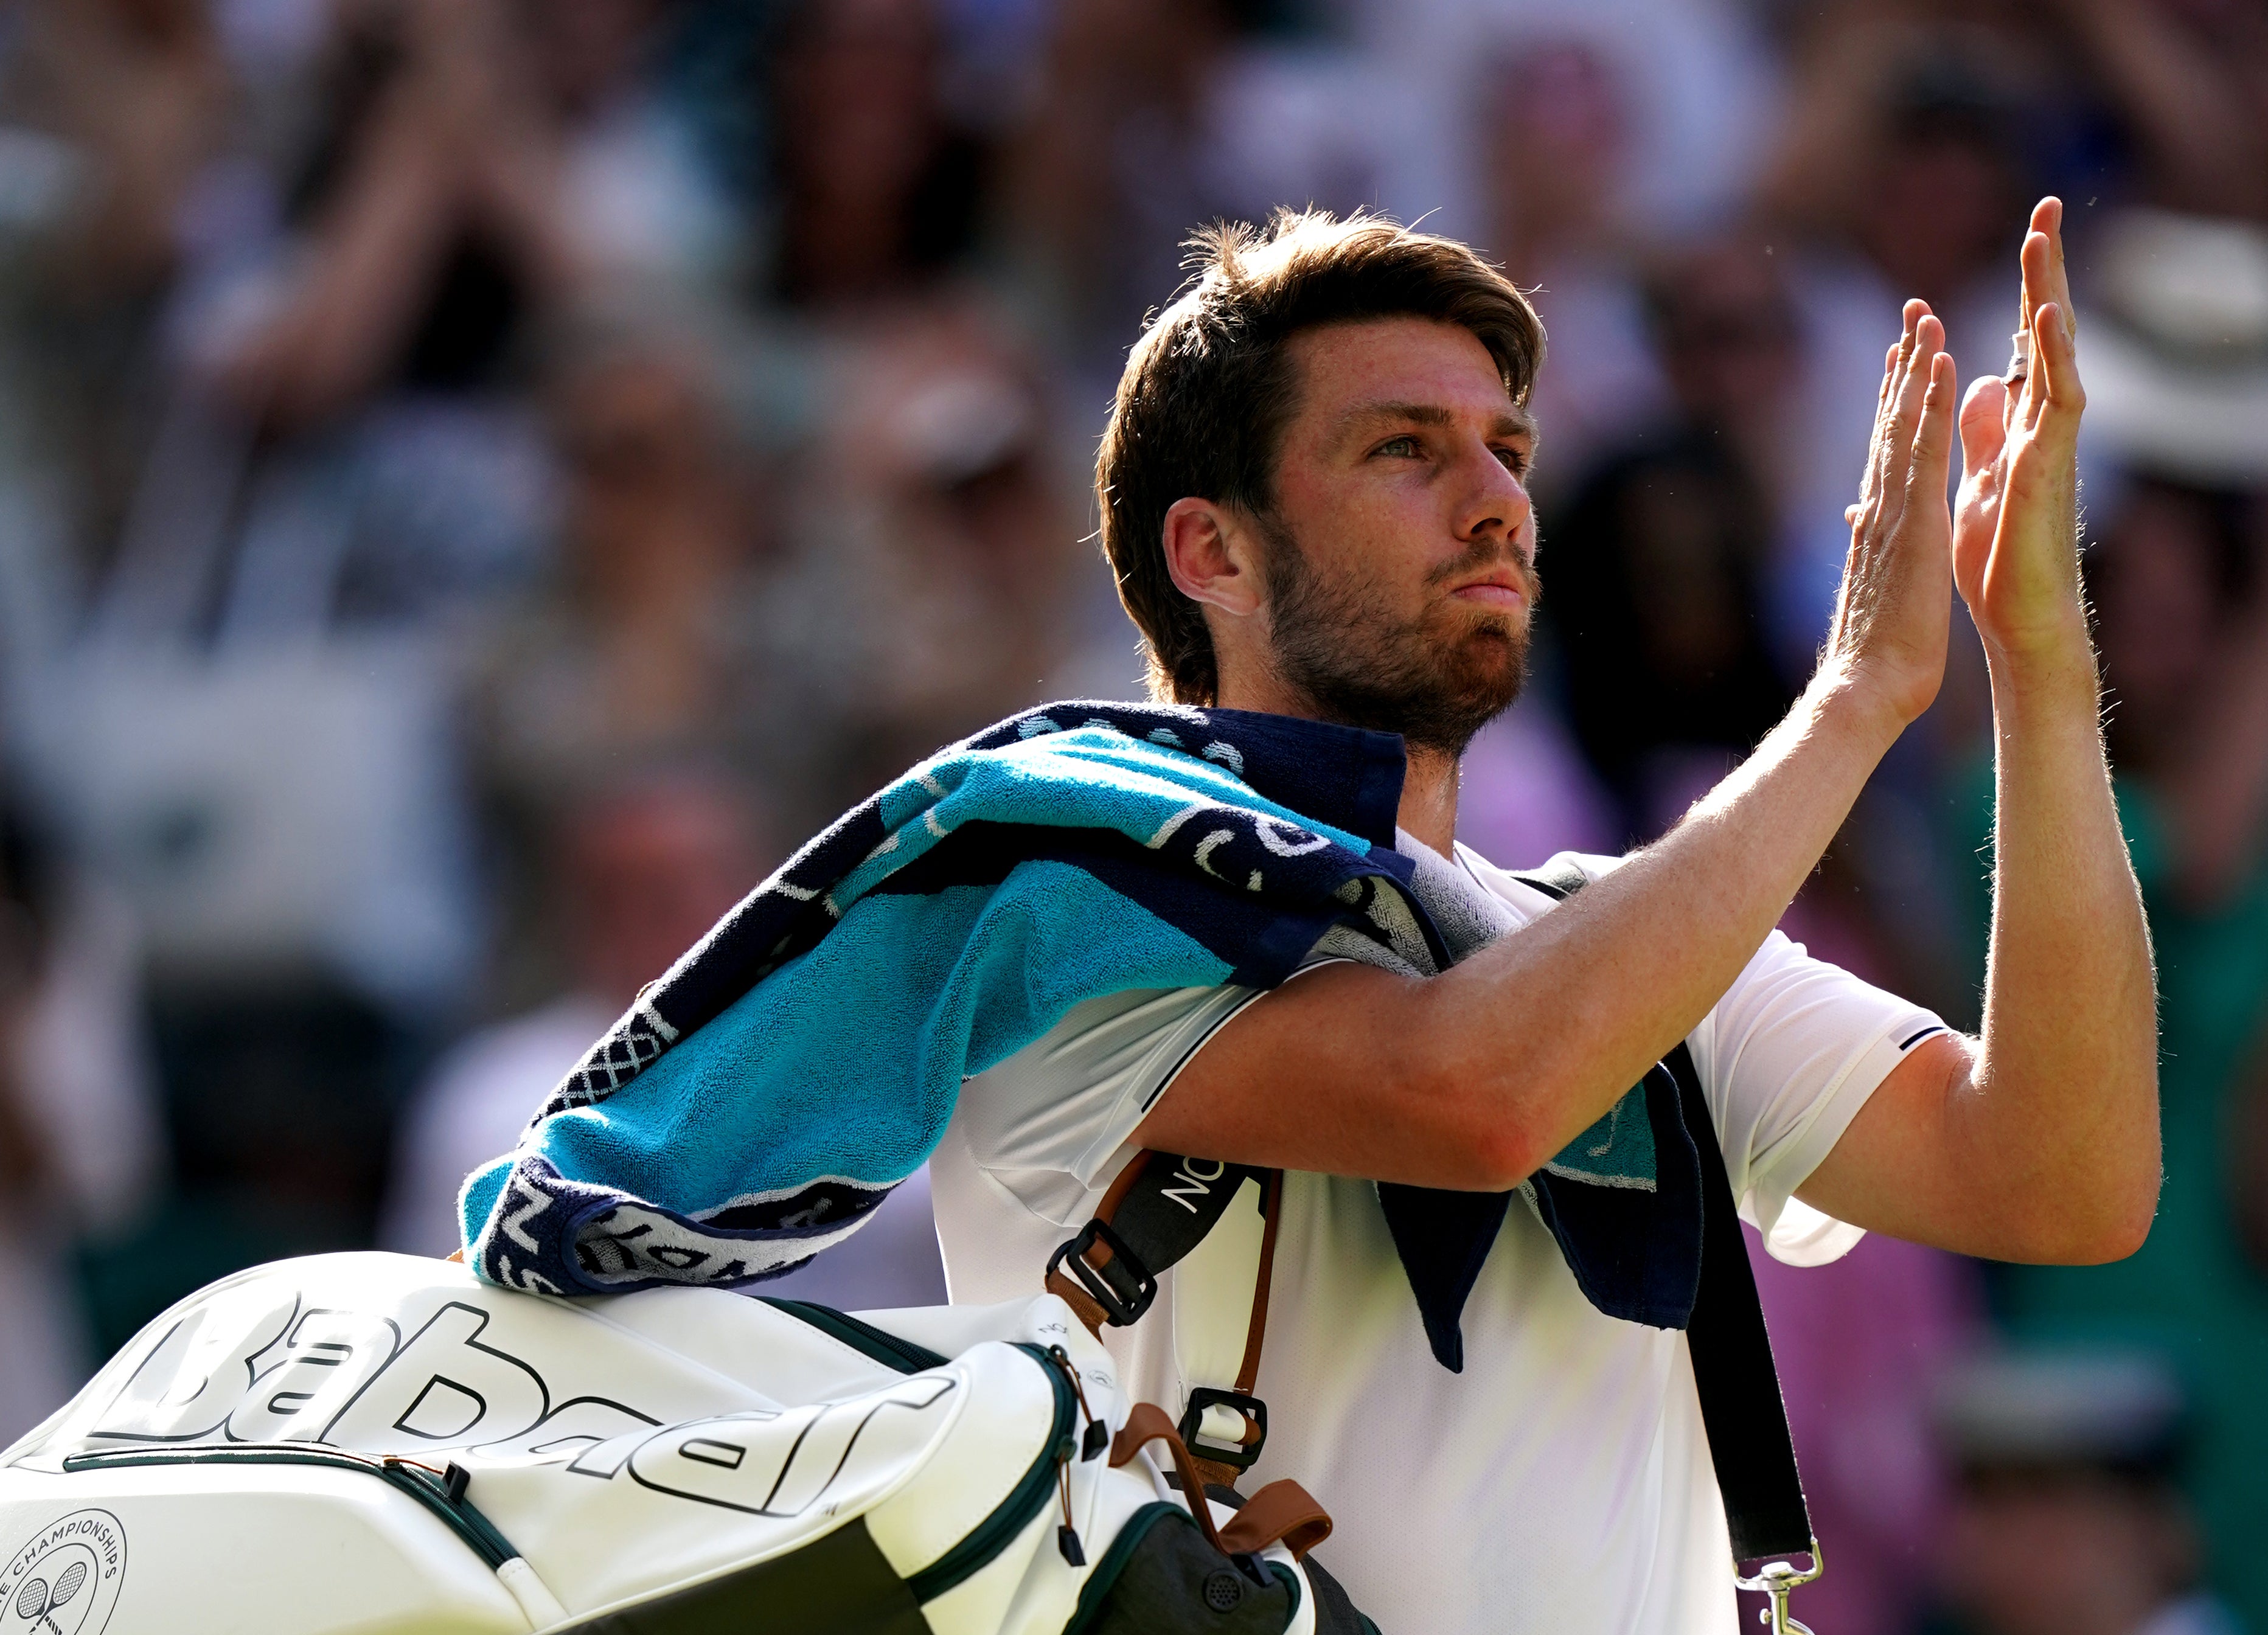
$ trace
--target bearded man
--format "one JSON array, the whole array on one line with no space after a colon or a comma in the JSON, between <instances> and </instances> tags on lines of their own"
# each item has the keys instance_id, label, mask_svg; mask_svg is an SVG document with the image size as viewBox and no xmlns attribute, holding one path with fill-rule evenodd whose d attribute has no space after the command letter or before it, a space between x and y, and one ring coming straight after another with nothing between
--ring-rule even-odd
<instances>
[{"instance_id":1,"label":"bearded man","mask_svg":"<svg viewBox=\"0 0 2268 1635\"><path fill-rule=\"evenodd\" d=\"M1888 355L1840 602L1811 686L1745 763L1653 845L1517 878L1455 843L1458 755L1520 689L1537 585L1528 399L1543 335L1520 291L1463 246L1378 220L1294 215L1205 239L1195 278L1133 348L1098 461L1104 544L1152 658L1158 703L1051 705L939 752L809 845L646 993L560 1089L514 1154L474 1175L461 1203L469 1256L484 1278L555 1293L761 1280L845 1234L926 1157L954 1302L1029 1300L1039 1272L1091 1323L1140 1322L1107 1337L1132 1396L1163 1404L1218 1470L1297 1481L1336 1516L1329 1569L1386 1630L1732 1632L1731 1558L1803 1549L1802 1501L1775 1512L1768 1430L1786 1447L1734 1204L1784 1260L1831 1259L1869 1229L1988 1258L2086 1263L2129 1255L2147 1233L2158 1187L2154 975L2099 739L2097 677L2078 579L2073 446L2081 404L2056 201L2043 203L2022 247L2020 367L1973 387L1957 416L1966 468L1956 512L1945 499L1957 412L1941 324L1917 300ZM1996 709L1999 797L1990 975L1981 1038L1811 957L1773 929L1881 758L1939 689L1956 586L1985 641ZM1228 1192L1259 1206L1181 1228ZM1319 1576L1323 1628L1356 1627ZM1728 1352L1742 1289L1754 1334Z\"/></svg>"},{"instance_id":2,"label":"bearded man","mask_svg":"<svg viewBox=\"0 0 2268 1635\"><path fill-rule=\"evenodd\" d=\"M1324 956L1265 995L1232 988L1116 995L1074 1010L1047 1038L971 1083L932 1167L941 1239L955 1300L1005 1299L1141 1147L1285 1171L1259 1395L1275 1411L1253 1478L1292 1475L1333 1512L1330 1568L1388 1631L1592 1629L1684 1634L1734 1628L1727 1533L1683 1335L1596 1310L1532 1208L1510 1208L1462 1307L1462 1372L1431 1355L1372 1182L1497 1193L1528 1182L1682 1040L1699 1072L1734 1195L1783 1260L1831 1260L1868 1229L1991 1259L2082 1263L2124 1256L2147 1232L2158 1187L2154 989L2146 931L2098 741L2096 670L2078 586L2073 443L2080 404L2055 201L2036 210L2021 258L2029 378L1977 382L1959 416L1966 467L1956 519L1945 502L1956 388L1940 322L1917 300L1889 357L1838 611L1811 686L1753 755L1661 840L1624 859L1580 858L1589 886L1564 906L1455 842L1459 755L1520 689L1537 588L1537 530L1524 482L1537 437L1525 408L1543 339L1525 299L1463 247L1380 223L1296 217L1210 239L1198 275L1131 352L1096 468L1105 545L1165 698L1399 733L1406 752L1398 849L1493 919L1484 946L1424 979ZM1956 582L1986 643L1999 732L1996 894L1984 1034L1975 1039L1815 958L1773 929L1885 751L1938 691ZM1140 1396L1178 1401L1167 1301L1124 1349Z\"/></svg>"}]
</instances>

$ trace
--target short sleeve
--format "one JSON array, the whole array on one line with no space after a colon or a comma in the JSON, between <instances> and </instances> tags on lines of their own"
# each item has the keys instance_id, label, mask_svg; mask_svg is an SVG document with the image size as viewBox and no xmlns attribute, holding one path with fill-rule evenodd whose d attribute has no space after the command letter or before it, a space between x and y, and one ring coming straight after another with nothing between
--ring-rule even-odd
<instances>
[{"instance_id":1,"label":"short sleeve","mask_svg":"<svg viewBox=\"0 0 2268 1635\"><path fill-rule=\"evenodd\" d=\"M1797 1265L1822 1264L1847 1252L1864 1233L1794 1200L1793 1195L1822 1163L1876 1087L1924 1040L1948 1030L1938 1016L1810 954L1776 930L1689 1042L1710 1102L1732 1187L1743 1216L1758 1227L1775 1258Z\"/></svg>"},{"instance_id":2,"label":"short sleeve","mask_svg":"<svg viewBox=\"0 0 2268 1635\"><path fill-rule=\"evenodd\" d=\"M1081 1002L1038 1040L964 1085L954 1120L976 1164L1034 1212L1061 1225L1072 1225L1090 1213L1090 1192L1116 1169L1130 1138L1160 1095L1207 1039L1266 991L1225 984L1216 987L1124 991Z\"/></svg>"}]
</instances>

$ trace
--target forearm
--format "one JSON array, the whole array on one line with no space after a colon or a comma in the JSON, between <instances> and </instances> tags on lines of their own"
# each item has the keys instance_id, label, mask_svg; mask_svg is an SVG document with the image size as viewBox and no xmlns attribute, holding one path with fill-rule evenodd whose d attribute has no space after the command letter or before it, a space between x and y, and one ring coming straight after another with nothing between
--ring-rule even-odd
<instances>
[{"instance_id":1,"label":"forearm","mask_svg":"<svg viewBox=\"0 0 2268 1635\"><path fill-rule=\"evenodd\" d=\"M2096 1259L2138 1243L2154 1206L2159 1171L2154 985L2146 920L2118 820L2101 742L2094 658L2077 621L2069 640L2025 656L1992 652L1997 786L1993 907L1981 1051L1949 1109L1956 1140L1980 1174L1991 1174L2008 1218L2001 1234L2037 1259Z\"/></svg>"},{"instance_id":2,"label":"forearm","mask_svg":"<svg viewBox=\"0 0 2268 1635\"><path fill-rule=\"evenodd\" d=\"M1428 1036L1453 1057L1436 1070L1437 1079L1471 1085L1520 1137L1510 1167L1525 1175L1588 1127L1705 1017L1752 959L1826 849L1903 721L1840 671L1828 668L1748 761L1664 836L1567 903L1425 985Z\"/></svg>"},{"instance_id":3,"label":"forearm","mask_svg":"<svg viewBox=\"0 0 2268 1635\"><path fill-rule=\"evenodd\" d=\"M1357 963L1319 968L1242 1012L1186 1064L1136 1134L1140 1144L1241 1162L1447 1188L1499 1191L1518 1183L1598 1119L1717 1002L1758 947L1828 843L1896 730L1896 719L1862 703L1847 682L1824 676L1747 762L1668 836L1575 897L1433 978L1403 978Z\"/></svg>"}]
</instances>

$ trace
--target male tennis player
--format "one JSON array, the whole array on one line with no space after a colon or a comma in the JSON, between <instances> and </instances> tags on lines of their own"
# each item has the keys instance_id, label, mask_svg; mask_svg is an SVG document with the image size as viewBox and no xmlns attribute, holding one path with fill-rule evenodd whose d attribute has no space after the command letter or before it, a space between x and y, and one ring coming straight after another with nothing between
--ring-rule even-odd
<instances>
[{"instance_id":1,"label":"male tennis player","mask_svg":"<svg viewBox=\"0 0 2268 1635\"><path fill-rule=\"evenodd\" d=\"M1538 582L1536 525L1524 483L1537 435L1526 408L1543 339L1525 298L1464 246L1381 222L1303 215L1208 239L1194 280L1132 349L1096 469L1104 542L1165 698L1399 732L1407 747L1399 845L1438 890L1462 894L1494 939L1430 979L1320 957L1280 988L1144 991L1082 1004L1044 1038L969 1083L932 1167L940 1233L956 1300L1012 1299L1141 1146L1286 1171L1261 1382L1275 1423L1252 1482L1296 1477L1336 1516L1327 1558L1356 1602L1391 1632L1576 1629L1685 1635L1735 1629L1727 1534L1683 1333L1604 1316L1587 1301L1534 1211L1513 1205L1464 1308L1462 1373L1431 1354L1373 1182L1497 1192L1520 1186L1683 1040L1702 1079L1734 1195L1783 1260L1831 1260L1868 1229L1989 1259L2083 1263L2127 1256L2148 1231L2159 1186L2153 966L2098 733L2098 679L2077 571L2074 441L2082 406L2057 200L2045 200L2022 243L2020 361L1961 403L1940 320L1913 300L1888 357L1838 607L1813 681L1781 725L1667 836L1624 859L1583 859L1588 887L1561 905L1455 841L1460 753L1520 689ZM1956 587L1982 633L1992 675L1998 782L1989 976L1979 1038L1809 955L1773 929L1888 748L1939 691ZM1174 1403L1169 1300L1117 1344L1138 1397ZM1956 505L1945 500L1956 419L1965 468Z\"/></svg>"}]
</instances>

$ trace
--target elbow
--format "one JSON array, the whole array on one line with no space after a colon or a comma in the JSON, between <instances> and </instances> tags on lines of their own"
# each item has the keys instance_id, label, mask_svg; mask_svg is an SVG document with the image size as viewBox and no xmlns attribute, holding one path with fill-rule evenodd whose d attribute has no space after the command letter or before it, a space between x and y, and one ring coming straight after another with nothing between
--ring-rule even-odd
<instances>
[{"instance_id":1,"label":"elbow","mask_svg":"<svg viewBox=\"0 0 2268 1635\"><path fill-rule=\"evenodd\" d=\"M2062 1226L2033 1258L2041 1263L2080 1266L2105 1264L2126 1259L2142 1248L2154 1221L2160 1194L2161 1172L2154 1142L2146 1167L2137 1162L2130 1175L2103 1180L2090 1208L2072 1211Z\"/></svg>"},{"instance_id":2,"label":"elbow","mask_svg":"<svg viewBox=\"0 0 2268 1635\"><path fill-rule=\"evenodd\" d=\"M1428 1076L1430 1083L1416 1089L1404 1106L1426 1108L1432 1116L1425 1145L1429 1152L1427 1184L1454 1191L1501 1192L1515 1189L1552 1155L1543 1149L1533 1118L1517 1099L1500 1094L1481 1074L1456 1072Z\"/></svg>"},{"instance_id":3,"label":"elbow","mask_svg":"<svg viewBox=\"0 0 2268 1635\"><path fill-rule=\"evenodd\" d=\"M1532 1134L1516 1121L1500 1116L1484 1128L1476 1128L1463 1145L1470 1163L1469 1190L1505 1193L1519 1187L1550 1157L1539 1150Z\"/></svg>"},{"instance_id":4,"label":"elbow","mask_svg":"<svg viewBox=\"0 0 2268 1635\"><path fill-rule=\"evenodd\" d=\"M2154 1224L2160 1196L2161 1173L2154 1150L2147 1175L2128 1188L2117 1208L2106 1212L2106 1219L2098 1232L2088 1258L2078 1263L2100 1264L2126 1259L2141 1249Z\"/></svg>"}]
</instances>

